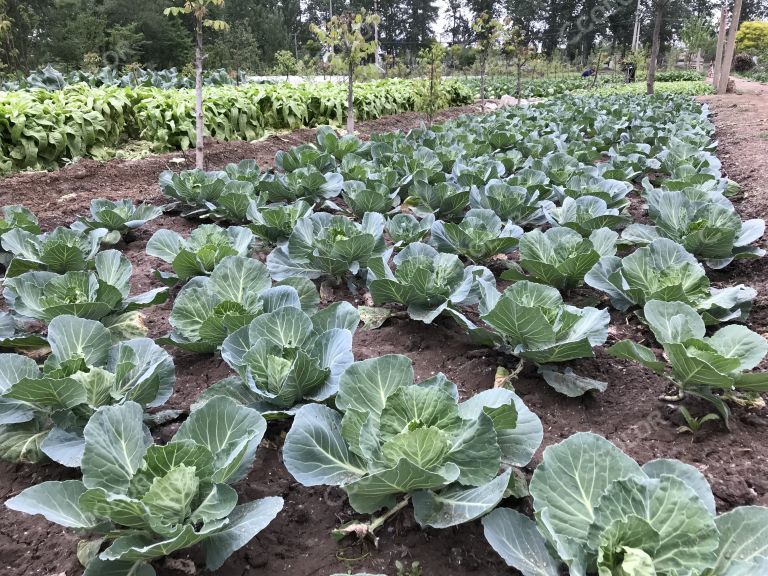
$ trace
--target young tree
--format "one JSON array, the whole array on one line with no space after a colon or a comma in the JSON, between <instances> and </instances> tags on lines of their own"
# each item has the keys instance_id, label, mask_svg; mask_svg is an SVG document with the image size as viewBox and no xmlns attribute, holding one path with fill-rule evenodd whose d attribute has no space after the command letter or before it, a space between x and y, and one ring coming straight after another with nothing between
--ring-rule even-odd
<instances>
[{"instance_id":1,"label":"young tree","mask_svg":"<svg viewBox=\"0 0 768 576\"><path fill-rule=\"evenodd\" d=\"M498 42L503 29L501 22L491 17L490 12L484 12L473 22L472 29L475 35L475 45L480 58L480 96L483 106L485 102L485 78L487 63L489 57L497 47Z\"/></svg>"},{"instance_id":2,"label":"young tree","mask_svg":"<svg viewBox=\"0 0 768 576\"><path fill-rule=\"evenodd\" d=\"M348 72L347 123L347 133L354 134L354 100L353 87L355 71L366 58L374 53L377 47L373 34L373 27L379 23L379 16L367 14L364 10L357 14L346 13L339 16L333 16L327 25L327 31L313 24L311 29L326 50L326 57L332 56L340 59Z\"/></svg>"},{"instance_id":3,"label":"young tree","mask_svg":"<svg viewBox=\"0 0 768 576\"><path fill-rule=\"evenodd\" d=\"M281 75L285 75L287 81L291 74L296 74L298 70L298 62L292 53L286 50L282 50L275 53L275 71Z\"/></svg>"},{"instance_id":4,"label":"young tree","mask_svg":"<svg viewBox=\"0 0 768 576\"><path fill-rule=\"evenodd\" d=\"M443 105L440 96L441 91L443 59L447 52L446 48L441 44L436 41L427 48L422 49L419 54L419 62L423 68L427 79L427 84L423 96L423 101L421 107L425 112L427 116L427 123L431 126L435 112Z\"/></svg>"},{"instance_id":5,"label":"young tree","mask_svg":"<svg viewBox=\"0 0 768 576\"><path fill-rule=\"evenodd\" d=\"M225 0L185 0L182 7L173 6L165 9L163 14L176 16L190 13L194 17L195 33L195 86L196 98L195 111L196 133L196 168L204 170L204 129L203 106L203 62L204 58L203 41L203 28L209 28L219 31L229 30L228 24L223 21L209 18L211 8L217 6L223 6Z\"/></svg>"},{"instance_id":6,"label":"young tree","mask_svg":"<svg viewBox=\"0 0 768 576\"><path fill-rule=\"evenodd\" d=\"M530 46L527 40L524 32L520 27L513 25L511 20L505 20L505 27L502 36L503 51L511 59L516 71L516 96L518 104L520 103L522 87L522 69L528 61L530 56Z\"/></svg>"},{"instance_id":7,"label":"young tree","mask_svg":"<svg viewBox=\"0 0 768 576\"><path fill-rule=\"evenodd\" d=\"M713 45L714 39L713 29L708 19L702 16L698 16L690 19L685 22L680 32L680 38L685 45L689 55L696 54L696 70L701 71L701 60L703 51L710 49Z\"/></svg>"}]
</instances>

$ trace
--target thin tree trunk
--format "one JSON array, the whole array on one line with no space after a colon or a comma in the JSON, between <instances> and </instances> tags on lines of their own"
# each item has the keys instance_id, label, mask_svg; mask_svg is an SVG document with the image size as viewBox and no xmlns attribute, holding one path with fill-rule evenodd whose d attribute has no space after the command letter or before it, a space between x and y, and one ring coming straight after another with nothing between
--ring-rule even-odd
<instances>
[{"instance_id":1,"label":"thin tree trunk","mask_svg":"<svg viewBox=\"0 0 768 576\"><path fill-rule=\"evenodd\" d=\"M348 134L354 134L354 123L355 125L354 112L353 87L353 82L354 66L351 57L348 68L348 84L347 107L347 130Z\"/></svg>"},{"instance_id":2,"label":"thin tree trunk","mask_svg":"<svg viewBox=\"0 0 768 576\"><path fill-rule=\"evenodd\" d=\"M695 63L696 70L697 72L701 72L702 54L702 50L700 47L697 52Z\"/></svg>"},{"instance_id":3,"label":"thin tree trunk","mask_svg":"<svg viewBox=\"0 0 768 576\"><path fill-rule=\"evenodd\" d=\"M196 168L204 171L204 133L203 110L203 29L202 22L198 21L196 25L195 84L196 97L195 112L196 134Z\"/></svg>"},{"instance_id":4,"label":"thin tree trunk","mask_svg":"<svg viewBox=\"0 0 768 576\"><path fill-rule=\"evenodd\" d=\"M484 55L481 59L481 73L480 94L481 104L484 108L485 104L485 66L486 64Z\"/></svg>"},{"instance_id":5,"label":"thin tree trunk","mask_svg":"<svg viewBox=\"0 0 768 576\"><path fill-rule=\"evenodd\" d=\"M736 35L739 25L740 17L742 6L742 0L735 0L731 22L726 44L724 51L720 72L720 76L717 87L717 94L726 94L735 48Z\"/></svg>"},{"instance_id":6,"label":"thin tree trunk","mask_svg":"<svg viewBox=\"0 0 768 576\"><path fill-rule=\"evenodd\" d=\"M661 1L657 0L656 4L654 26L651 53L647 75L647 94L650 95L654 94L654 88L658 57L660 48L660 33L664 7Z\"/></svg>"},{"instance_id":7,"label":"thin tree trunk","mask_svg":"<svg viewBox=\"0 0 768 576\"><path fill-rule=\"evenodd\" d=\"M717 41L715 57L713 65L713 86L716 91L719 85L720 73L722 66L723 53L726 35L727 0L724 0L721 9L720 24Z\"/></svg>"}]
</instances>

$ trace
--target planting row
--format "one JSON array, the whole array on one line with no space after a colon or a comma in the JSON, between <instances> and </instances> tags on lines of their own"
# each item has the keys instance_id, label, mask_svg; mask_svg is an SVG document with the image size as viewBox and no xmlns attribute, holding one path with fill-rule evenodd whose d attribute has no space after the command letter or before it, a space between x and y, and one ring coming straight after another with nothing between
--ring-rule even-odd
<instances>
[{"instance_id":1,"label":"planting row","mask_svg":"<svg viewBox=\"0 0 768 576\"><path fill-rule=\"evenodd\" d=\"M165 90L157 88L94 88L79 84L54 92L40 90L0 93L0 172L28 168L42 169L55 167L63 160L83 157L106 158L125 138L137 138L151 142L156 151L186 149L195 145L194 94L192 90ZM210 87L205 90L204 120L208 135L224 140L260 138L268 130L292 129L323 124L341 124L346 113L346 92L342 85L330 83L300 85L254 85ZM427 86L423 81L388 80L361 84L355 91L355 112L358 119L369 119L423 108L427 97ZM472 103L472 93L459 82L444 82L437 94L437 108Z\"/></svg>"},{"instance_id":2,"label":"planting row","mask_svg":"<svg viewBox=\"0 0 768 576\"><path fill-rule=\"evenodd\" d=\"M36 460L45 457L82 469L83 480L35 485L6 504L77 530L104 534L83 553L88 573L152 573L146 562L202 541L209 568L216 568L280 512L279 498L241 504L229 484L246 475L268 420L293 418L283 449L285 467L303 485L340 485L359 514L386 513L380 518L338 530L368 536L391 514L410 504L420 525L446 528L481 517L491 546L522 574L644 574L708 576L761 573L768 565L768 542L759 529L768 519L768 508L742 507L717 517L711 488L699 470L675 460L653 460L642 467L601 437L581 433L547 449L528 486L517 468L527 465L544 437L540 421L510 389L500 386L463 400L443 374L416 383L409 359L396 354L355 362L351 344L361 318L371 330L395 313L426 323L447 314L484 344L537 365L545 382L571 397L608 386L562 364L589 356L608 339L609 309L570 305L573 288L588 284L618 311L635 311L655 336L654 348L623 340L607 350L667 376L685 396L707 398L727 424L729 399L768 390L768 374L752 371L768 353L766 340L743 325L756 292L747 286L711 288L706 268L726 268L734 259L761 258L762 220L741 221L728 198L739 186L722 177L705 109L685 98L567 98L399 134L376 135L370 143L319 128L316 143L277 153L275 170L264 172L248 160L216 172L163 173L160 185L186 217L211 219L187 236L159 229L146 245L161 283L181 286L170 314L171 333L155 342L143 337L139 310L168 298L167 288L130 296L130 263L114 247L161 210L99 199L77 224L42 234L32 213L10 206L1 225L6 300L11 312L2 319L3 348L35 348L46 342L52 351L42 366L20 353L2 356L0 451L6 459ZM154 446L147 428L180 415L154 411L172 394L175 371L163 344L220 356L235 374L205 389L171 442ZM314 279L368 293L374 307L335 303L322 309ZM497 504L531 494L536 520ZM29 318L47 324L47 336L29 332ZM269 251L265 264L251 256Z\"/></svg>"}]
</instances>

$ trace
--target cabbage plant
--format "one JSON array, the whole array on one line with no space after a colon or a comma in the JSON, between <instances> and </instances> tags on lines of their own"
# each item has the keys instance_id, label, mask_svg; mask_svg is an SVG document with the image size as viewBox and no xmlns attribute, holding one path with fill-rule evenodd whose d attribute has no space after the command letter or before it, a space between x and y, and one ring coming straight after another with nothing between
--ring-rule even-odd
<instances>
[{"instance_id":1,"label":"cabbage plant","mask_svg":"<svg viewBox=\"0 0 768 576\"><path fill-rule=\"evenodd\" d=\"M127 258L117 250L109 250L97 254L94 260L95 271L76 271L59 274L48 272L28 272L16 277L5 279L3 295L7 304L16 314L48 323L59 315L68 314L99 321L109 327L115 339L147 334L138 310L165 302L168 297L168 288L160 288L130 297L130 282L132 266Z\"/></svg>"},{"instance_id":2,"label":"cabbage plant","mask_svg":"<svg viewBox=\"0 0 768 576\"><path fill-rule=\"evenodd\" d=\"M350 211L357 217L361 217L367 212L375 212L385 214L392 212L394 208L400 204L400 200L397 188L392 189L384 183L378 181L372 180L365 182L352 180L344 182L344 190L342 196Z\"/></svg>"},{"instance_id":3,"label":"cabbage plant","mask_svg":"<svg viewBox=\"0 0 768 576\"><path fill-rule=\"evenodd\" d=\"M302 278L289 278L273 288L269 273L263 263L253 259L227 255L213 270L209 276L199 276L191 279L181 290L175 300L169 318L172 329L171 333L157 342L200 353L211 353L217 350L229 334L248 324L257 316L284 306L286 301L299 301L302 308L313 309L319 300L315 287L309 280Z\"/></svg>"},{"instance_id":4,"label":"cabbage plant","mask_svg":"<svg viewBox=\"0 0 768 576\"><path fill-rule=\"evenodd\" d=\"M510 221L519 226L539 226L546 222L542 208L544 206L553 207L554 205L538 190L529 190L521 186L515 186L501 180L492 180L483 186L471 188L469 201L470 207L476 209L480 208L493 210L500 219Z\"/></svg>"},{"instance_id":5,"label":"cabbage plant","mask_svg":"<svg viewBox=\"0 0 768 576\"><path fill-rule=\"evenodd\" d=\"M602 345L607 339L610 316L607 310L599 310L591 307L579 308L565 304L558 290L551 286L521 280L510 286L501 294L493 284L481 279L479 283L481 290L479 310L483 321L489 326L490 330L479 329L475 332L505 352L540 363L560 362L594 356L592 347Z\"/></svg>"},{"instance_id":6,"label":"cabbage plant","mask_svg":"<svg viewBox=\"0 0 768 576\"><path fill-rule=\"evenodd\" d=\"M334 198L341 193L344 183L343 177L335 172L324 173L310 165L298 168L285 174L279 173L265 175L259 187L266 193L268 201L273 202L286 201L291 202L299 199L303 199L313 203Z\"/></svg>"},{"instance_id":7,"label":"cabbage plant","mask_svg":"<svg viewBox=\"0 0 768 576\"><path fill-rule=\"evenodd\" d=\"M174 274L156 271L156 275L165 283L170 285L200 275L208 275L221 260L229 256L249 257L254 234L246 227L233 226L225 229L213 224L203 224L193 230L188 239L184 239L178 232L165 229L158 230L149 240L146 247L146 253L171 264Z\"/></svg>"},{"instance_id":8,"label":"cabbage plant","mask_svg":"<svg viewBox=\"0 0 768 576\"><path fill-rule=\"evenodd\" d=\"M471 265L465 267L457 255L440 253L432 247L419 242L408 245L392 259L394 271L389 266L389 252L382 257L369 261L368 279L370 292L375 304L398 303L406 306L409 317L429 324L442 313L446 313L466 325L472 325L459 308L475 304L479 301L478 277L490 283L495 281L492 273L485 267Z\"/></svg>"},{"instance_id":9,"label":"cabbage plant","mask_svg":"<svg viewBox=\"0 0 768 576\"><path fill-rule=\"evenodd\" d=\"M536 229L525 233L519 240L519 262L508 261L509 269L502 273L501 278L505 280L530 280L555 287L560 290L568 290L583 285L585 276L602 257L611 257L615 255L618 233L606 228L600 228L592 231L588 238L569 228L557 227L543 231Z\"/></svg>"},{"instance_id":10,"label":"cabbage plant","mask_svg":"<svg viewBox=\"0 0 768 576\"><path fill-rule=\"evenodd\" d=\"M279 417L293 413L304 402L324 402L337 393L340 375L353 362L352 339L360 320L357 309L346 302L338 302L312 314L302 311L297 296L291 301L285 300L283 307L261 315L226 338L222 346L222 359L240 375L240 394L233 394L236 398L249 397L248 405L257 409L267 417ZM233 383L227 382L208 390L206 395L232 390Z\"/></svg>"},{"instance_id":11,"label":"cabbage plant","mask_svg":"<svg viewBox=\"0 0 768 576\"><path fill-rule=\"evenodd\" d=\"M275 204L263 205L257 202L253 202L249 205L246 214L250 229L257 237L266 243L273 245L286 240L290 235L298 220L311 214L313 207L302 199L289 204Z\"/></svg>"},{"instance_id":12,"label":"cabbage plant","mask_svg":"<svg viewBox=\"0 0 768 576\"><path fill-rule=\"evenodd\" d=\"M330 172L336 169L337 163L334 157L330 154L310 144L304 144L292 148L288 150L281 150L276 153L275 158L275 164L278 169L284 172L291 172L304 167L311 166L324 173Z\"/></svg>"},{"instance_id":13,"label":"cabbage plant","mask_svg":"<svg viewBox=\"0 0 768 576\"><path fill-rule=\"evenodd\" d=\"M660 238L622 258L611 255L603 257L586 276L587 284L608 294L614 307L624 312L634 306L642 306L650 300L677 301L685 302L697 309L708 325L732 320L745 321L757 292L753 289L742 285L720 289L712 288L703 266L681 246L672 240Z\"/></svg>"},{"instance_id":14,"label":"cabbage plant","mask_svg":"<svg viewBox=\"0 0 768 576\"><path fill-rule=\"evenodd\" d=\"M411 214L402 213L398 213L389 218L385 225L385 230L396 249L415 242L421 242L426 236L430 234L432 225L435 220L434 215L430 214L420 219L418 219Z\"/></svg>"},{"instance_id":15,"label":"cabbage plant","mask_svg":"<svg viewBox=\"0 0 768 576\"><path fill-rule=\"evenodd\" d=\"M11 258L6 270L6 277L11 278L29 271L46 271L57 273L85 270L92 266L94 260L108 231L103 228L92 230L79 230L63 227L59 227L48 233L35 234L22 228L15 228L3 234L1 242L3 249L10 254Z\"/></svg>"},{"instance_id":16,"label":"cabbage plant","mask_svg":"<svg viewBox=\"0 0 768 576\"><path fill-rule=\"evenodd\" d=\"M672 459L652 460L641 466L609 441L595 434L582 432L544 450L542 461L533 474L529 489L533 498L534 520L512 509L499 508L484 517L482 522L487 540L508 565L520 571L523 576L548 576L596 574L608 576L680 576L727 576L764 574L768 568L768 539L763 528L768 522L768 508L757 506L738 507L717 517L712 491L705 477L694 466Z\"/></svg>"},{"instance_id":17,"label":"cabbage plant","mask_svg":"<svg viewBox=\"0 0 768 576\"><path fill-rule=\"evenodd\" d=\"M219 199L227 183L227 179L219 172L207 172L197 169L177 173L167 170L160 173L159 184L164 195L178 202L182 207L192 210L185 215L202 214L207 213Z\"/></svg>"},{"instance_id":18,"label":"cabbage plant","mask_svg":"<svg viewBox=\"0 0 768 576\"><path fill-rule=\"evenodd\" d=\"M283 454L286 467L296 480L307 486L330 485L341 486L348 495L350 505L360 514L371 514L383 508L393 509L402 494L413 503L416 520L423 526L443 528L470 521L486 513L498 504L507 489L514 466L526 466L542 440L543 433L540 421L513 392L499 388L482 392L460 403L456 387L441 374L415 385L411 360L401 355L388 355L353 363L342 375L336 400L337 410L318 404L310 404L299 409L286 439ZM352 530L359 534L376 527L374 522L365 529L358 521Z\"/></svg>"},{"instance_id":19,"label":"cabbage plant","mask_svg":"<svg viewBox=\"0 0 768 576\"><path fill-rule=\"evenodd\" d=\"M329 126L319 126L316 135L317 148L323 152L329 154L339 161L342 161L345 156L349 154L353 154L362 157L370 156L371 143L360 140L357 136L349 134L339 136L333 127Z\"/></svg>"},{"instance_id":20,"label":"cabbage plant","mask_svg":"<svg viewBox=\"0 0 768 576\"><path fill-rule=\"evenodd\" d=\"M105 229L109 232L101 241L106 244L115 244L129 231L142 226L147 222L162 215L163 208L144 203L136 206L131 200L125 199L114 201L102 198L92 200L90 204L91 218L80 218L71 228L89 231L100 229Z\"/></svg>"},{"instance_id":21,"label":"cabbage plant","mask_svg":"<svg viewBox=\"0 0 768 576\"><path fill-rule=\"evenodd\" d=\"M683 302L666 302L653 299L644 305L643 312L645 319L664 351L664 360L659 360L654 351L647 347L628 340L620 341L608 349L608 353L618 357L636 361L659 374L665 374L680 390L681 396L688 394L706 399L718 409L727 424L729 411L721 395L732 390L756 393L768 392L768 372L750 372L759 365L768 352L768 340L742 325L731 325L723 327L710 336L706 336L705 323L694 308Z\"/></svg>"},{"instance_id":22,"label":"cabbage plant","mask_svg":"<svg viewBox=\"0 0 768 576\"><path fill-rule=\"evenodd\" d=\"M145 407L155 407L164 404L172 393L175 380L175 369L170 355L148 338L137 338L112 345L109 330L97 321L83 319L62 314L51 321L48 331L48 342L52 352L41 369L30 357L0 353L0 457L7 460L37 462L45 455L66 466L79 467L83 445L82 431L94 411L103 406L134 401Z\"/></svg>"},{"instance_id":23,"label":"cabbage plant","mask_svg":"<svg viewBox=\"0 0 768 576\"><path fill-rule=\"evenodd\" d=\"M470 188L447 182L442 182L431 184L422 180L414 180L409 189L410 196L405 200L404 205L412 209L415 215L422 217L432 214L436 218L444 220L454 220L460 217L464 211L469 201Z\"/></svg>"},{"instance_id":24,"label":"cabbage plant","mask_svg":"<svg viewBox=\"0 0 768 576\"><path fill-rule=\"evenodd\" d=\"M245 545L274 519L283 507L283 498L269 497L238 504L238 494L230 485L244 477L252 466L257 448L266 430L266 421L254 410L241 406L226 398L216 398L191 414L167 445L154 444L151 434L143 423L141 405L130 401L118 406L100 408L85 427L82 463L82 480L48 481L28 488L5 502L8 508L29 514L40 514L50 521L79 532L98 535L98 539L88 542L84 575L151 576L155 573L149 562L201 543L208 570L218 569L231 554Z\"/></svg>"},{"instance_id":25,"label":"cabbage plant","mask_svg":"<svg viewBox=\"0 0 768 576\"><path fill-rule=\"evenodd\" d=\"M41 231L37 217L29 210L23 206L19 205L7 205L2 207L3 217L0 221L0 240L5 233L18 228L35 235L40 234ZM12 254L0 248L0 264L6 268L12 257Z\"/></svg>"},{"instance_id":26,"label":"cabbage plant","mask_svg":"<svg viewBox=\"0 0 768 576\"><path fill-rule=\"evenodd\" d=\"M505 223L490 209L471 209L465 215L461 222L457 224L438 220L432 225L431 234L431 242L439 251L461 255L473 262L485 262L497 254L508 253L518 246L519 237L523 234L523 229L509 221Z\"/></svg>"},{"instance_id":27,"label":"cabbage plant","mask_svg":"<svg viewBox=\"0 0 768 576\"><path fill-rule=\"evenodd\" d=\"M569 178L562 188L555 187L556 194L562 199L566 197L577 198L583 196L592 196L604 200L609 208L622 209L629 205L628 195L633 189L632 184L627 181L590 176L581 174L577 174Z\"/></svg>"},{"instance_id":28,"label":"cabbage plant","mask_svg":"<svg viewBox=\"0 0 768 576\"><path fill-rule=\"evenodd\" d=\"M547 221L553 226L561 226L570 228L575 230L584 236L588 235L594 230L605 227L611 229L623 228L630 220L629 216L622 214L617 208L608 208L607 203L601 198L586 195L577 198L565 197L560 207L545 207L544 212Z\"/></svg>"},{"instance_id":29,"label":"cabbage plant","mask_svg":"<svg viewBox=\"0 0 768 576\"><path fill-rule=\"evenodd\" d=\"M293 276L300 276L312 279L325 275L341 278L348 273L355 274L367 267L368 259L383 254L385 247L383 236L384 222L383 215L376 213L365 213L360 224L342 216L325 213L316 213L297 221L287 243L274 249L267 257L267 266L272 277L277 281Z\"/></svg>"},{"instance_id":30,"label":"cabbage plant","mask_svg":"<svg viewBox=\"0 0 768 576\"><path fill-rule=\"evenodd\" d=\"M219 197L215 202L209 204L210 212L207 216L217 221L222 220L235 223L241 223L246 221L248 209L251 203L263 204L266 202L265 195L260 195L253 182L242 180L232 180L227 182Z\"/></svg>"},{"instance_id":31,"label":"cabbage plant","mask_svg":"<svg viewBox=\"0 0 768 576\"><path fill-rule=\"evenodd\" d=\"M750 259L765 256L765 250L751 245L762 237L765 231L765 222L761 219L753 219L742 222L738 215L731 207L712 202L698 202L689 198L683 191L660 191L656 196L656 201L649 205L649 212L656 226L632 223L622 234L622 239L639 244L646 244L660 237L668 238L680 244L688 251L714 269L724 268L735 259Z\"/></svg>"}]
</instances>

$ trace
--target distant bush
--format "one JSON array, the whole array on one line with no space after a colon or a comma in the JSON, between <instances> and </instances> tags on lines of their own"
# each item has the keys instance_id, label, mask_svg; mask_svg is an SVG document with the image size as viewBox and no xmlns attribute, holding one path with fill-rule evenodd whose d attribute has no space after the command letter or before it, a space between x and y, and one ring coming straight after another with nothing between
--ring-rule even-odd
<instances>
[{"instance_id":1,"label":"distant bush","mask_svg":"<svg viewBox=\"0 0 768 576\"><path fill-rule=\"evenodd\" d=\"M737 54L734 58L733 63L733 67L734 71L739 72L746 72L753 69L755 67L755 63L752 56L748 54Z\"/></svg>"}]
</instances>

